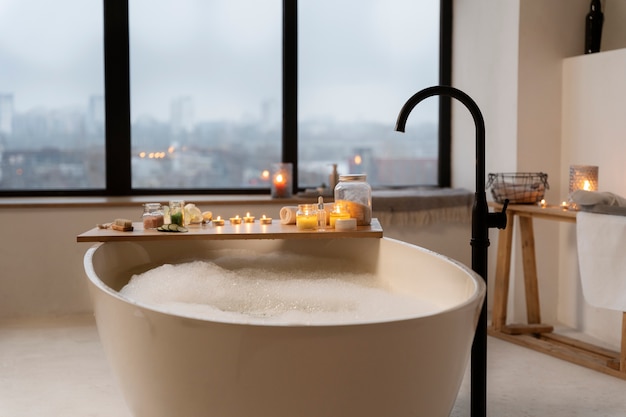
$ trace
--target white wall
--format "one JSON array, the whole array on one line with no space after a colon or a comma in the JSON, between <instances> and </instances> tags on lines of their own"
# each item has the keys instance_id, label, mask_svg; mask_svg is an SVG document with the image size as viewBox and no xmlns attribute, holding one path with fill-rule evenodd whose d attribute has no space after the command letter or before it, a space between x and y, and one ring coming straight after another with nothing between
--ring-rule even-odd
<instances>
[{"instance_id":1,"label":"white wall","mask_svg":"<svg viewBox=\"0 0 626 417\"><path fill-rule=\"evenodd\" d=\"M545 195L549 203L557 204L566 197L567 189L565 183L569 165L561 159L570 143L565 143L561 125L562 67L563 59L581 54L584 46L584 20L589 8L589 0L476 0L470 1L456 0L454 28L453 85L465 91L477 101L485 117L487 142L486 172L543 171L549 174L550 189ZM535 232L542 316L544 322L573 324L571 312L579 318L578 323L590 321L585 316L586 308L577 288L579 281L576 268L572 268L571 263L576 263L576 253L570 242L560 240L561 224L545 221L535 221ZM473 125L454 108L453 113L453 186L473 189L474 168L468 164L473 147ZM607 5L602 49L626 47L625 31L617 23L626 20L626 7L617 6L613 0ZM510 306L508 314L511 321L525 321L521 261L517 230L514 239L515 259L512 265ZM491 231L489 282L493 286L497 232ZM606 335L614 333L612 328L607 332L589 332ZM611 337L606 341L613 344L616 339ZM560 279L566 274L572 279Z\"/></svg>"},{"instance_id":2,"label":"white wall","mask_svg":"<svg viewBox=\"0 0 626 417\"><path fill-rule=\"evenodd\" d=\"M626 48L597 54L568 58L563 62L563 151L561 157L561 165L565 168L574 164L599 165L599 191L609 191L626 197L626 167L624 161L626 154L626 121L623 102L626 95ZM592 307L585 302L581 289L578 266L576 262L576 228L572 226L561 228L561 246L565 272L560 274L560 287L568 290L559 299L559 318L570 326L580 328L592 336L618 346L621 326L621 313ZM561 188L566 191L568 178L563 176Z\"/></svg>"}]
</instances>

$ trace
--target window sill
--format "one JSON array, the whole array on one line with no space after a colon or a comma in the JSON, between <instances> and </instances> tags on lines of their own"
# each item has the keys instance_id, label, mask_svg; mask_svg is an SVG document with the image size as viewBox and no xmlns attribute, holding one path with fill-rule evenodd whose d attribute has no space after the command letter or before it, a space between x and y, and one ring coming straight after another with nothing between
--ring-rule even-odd
<instances>
[{"instance_id":1,"label":"window sill","mask_svg":"<svg viewBox=\"0 0 626 417\"><path fill-rule=\"evenodd\" d=\"M471 209L473 202L473 193L463 189L407 188L405 189L394 189L374 190L372 194L373 216L378 218L383 225L428 224L439 222L463 222L471 220ZM227 205L294 205L312 202L316 198L309 196L297 196L287 199L274 199L267 195L174 195L170 196L90 197L14 197L0 199L0 209L43 208L74 208L125 207L136 206L149 202L161 202L166 204L173 199L180 199L198 204L208 204L212 206Z\"/></svg>"},{"instance_id":2,"label":"window sill","mask_svg":"<svg viewBox=\"0 0 626 417\"><path fill-rule=\"evenodd\" d=\"M166 203L173 199L181 199L200 203L223 204L251 203L258 204L274 204L279 203L294 204L314 198L307 196L297 196L287 199L274 199L267 195L180 195L162 196L153 196L101 197L12 197L0 198L0 208L6 207L19 208L93 206L132 206L148 202L159 201ZM373 211L397 211L418 210L463 205L471 203L474 195L465 189L413 188L404 188L400 189L373 190Z\"/></svg>"}]
</instances>

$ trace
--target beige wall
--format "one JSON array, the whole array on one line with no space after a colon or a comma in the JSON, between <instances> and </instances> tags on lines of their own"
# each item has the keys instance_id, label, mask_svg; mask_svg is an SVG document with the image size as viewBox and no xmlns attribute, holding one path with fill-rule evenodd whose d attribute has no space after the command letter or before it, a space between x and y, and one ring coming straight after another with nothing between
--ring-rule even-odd
<instances>
[{"instance_id":1,"label":"beige wall","mask_svg":"<svg viewBox=\"0 0 626 417\"><path fill-rule=\"evenodd\" d=\"M139 203L135 206L85 207L80 206L60 208L51 207L33 208L20 208L0 207L0 224L3 224L0 240L0 318L52 315L63 315L90 312L92 308L87 289L82 259L91 243L76 243L76 236L94 227L98 223L108 222L116 218L126 218L139 221L142 209ZM384 235L428 248L467 264L471 263L469 242L470 236L470 223L443 223L420 226L384 226ZM258 215L265 214L278 220L281 204L221 204L217 206L208 203L197 205L203 210L211 210L225 218L244 214L249 211Z\"/></svg>"}]
</instances>

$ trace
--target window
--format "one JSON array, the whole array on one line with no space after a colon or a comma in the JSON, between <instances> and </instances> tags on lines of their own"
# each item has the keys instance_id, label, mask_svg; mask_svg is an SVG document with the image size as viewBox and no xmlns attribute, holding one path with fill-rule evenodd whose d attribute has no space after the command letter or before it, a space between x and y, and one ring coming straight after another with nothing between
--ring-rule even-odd
<instances>
[{"instance_id":1,"label":"window","mask_svg":"<svg viewBox=\"0 0 626 417\"><path fill-rule=\"evenodd\" d=\"M338 164L340 174L365 172L373 186L447 185L440 174L449 169L449 139L439 123L448 116L436 99L426 101L412 114L406 135L392 131L397 114L408 97L422 88L446 81L449 63L440 64L441 57L449 56L449 42L440 43L440 24L449 35L449 0L322 0L57 0L6 0L0 8L0 62L8 62L0 77L0 195L101 194L108 195L186 193L266 193L270 189L265 172L274 161L294 162L299 189L319 186L327 181L333 163Z\"/></svg>"},{"instance_id":2,"label":"window","mask_svg":"<svg viewBox=\"0 0 626 417\"><path fill-rule=\"evenodd\" d=\"M4 0L0 6L0 60L2 69L0 73L0 191L22 191L27 190L39 192L48 190L105 188L104 165L104 112L102 14L102 5L100 0L61 0L52 2L32 0Z\"/></svg>"},{"instance_id":3,"label":"window","mask_svg":"<svg viewBox=\"0 0 626 417\"><path fill-rule=\"evenodd\" d=\"M262 172L281 158L281 85L282 5L280 0L133 0L129 3L132 148L132 187L146 189L163 188L208 189L269 188L268 178Z\"/></svg>"},{"instance_id":4,"label":"window","mask_svg":"<svg viewBox=\"0 0 626 417\"><path fill-rule=\"evenodd\" d=\"M395 132L394 127L397 115L404 102L415 92L438 83L439 27L439 3L434 1L388 0L317 0L299 2L298 49L299 169L299 184L305 187L316 187L328 180L329 165L338 164L339 173L366 173L369 183L373 186L437 185L438 133L438 115L437 100L427 100L411 116L412 127L404 134Z\"/></svg>"}]
</instances>

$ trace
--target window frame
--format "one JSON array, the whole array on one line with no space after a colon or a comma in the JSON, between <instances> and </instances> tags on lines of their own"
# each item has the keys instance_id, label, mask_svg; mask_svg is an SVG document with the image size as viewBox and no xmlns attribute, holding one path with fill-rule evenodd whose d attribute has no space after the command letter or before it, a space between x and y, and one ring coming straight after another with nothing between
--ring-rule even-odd
<instances>
[{"instance_id":1,"label":"window frame","mask_svg":"<svg viewBox=\"0 0 626 417\"><path fill-rule=\"evenodd\" d=\"M0 190L0 196L128 196L186 194L190 195L209 194L215 195L258 194L269 194L269 189L257 188L215 189L204 188L182 189L145 189L132 187L131 156L129 23L129 0L103 0L105 126L105 189L31 190ZM282 162L291 162L294 168L293 175L294 193L298 191L298 29L297 21L298 11L298 0L283 0L283 12L282 115ZM451 98L439 96L438 151L438 187L451 187ZM439 67L439 85L451 85L452 63L452 0L440 0ZM407 99L415 92L407 91Z\"/></svg>"}]
</instances>

